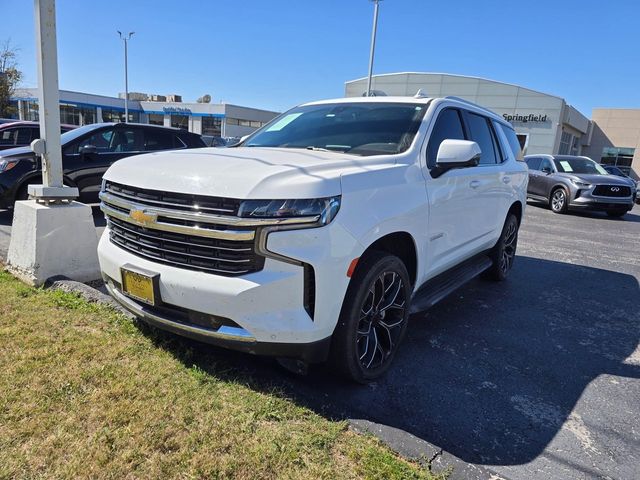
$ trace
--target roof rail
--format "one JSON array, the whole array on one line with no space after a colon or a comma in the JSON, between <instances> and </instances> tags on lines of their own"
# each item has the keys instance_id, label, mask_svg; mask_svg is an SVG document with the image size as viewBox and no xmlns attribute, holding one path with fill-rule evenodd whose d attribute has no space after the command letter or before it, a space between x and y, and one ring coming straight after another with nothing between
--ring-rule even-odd
<instances>
[{"instance_id":1,"label":"roof rail","mask_svg":"<svg viewBox=\"0 0 640 480\"><path fill-rule=\"evenodd\" d=\"M446 96L445 99L453 100L468 104L485 111L497 116L499 116L494 112L489 109L466 99L456 96Z\"/></svg>"}]
</instances>

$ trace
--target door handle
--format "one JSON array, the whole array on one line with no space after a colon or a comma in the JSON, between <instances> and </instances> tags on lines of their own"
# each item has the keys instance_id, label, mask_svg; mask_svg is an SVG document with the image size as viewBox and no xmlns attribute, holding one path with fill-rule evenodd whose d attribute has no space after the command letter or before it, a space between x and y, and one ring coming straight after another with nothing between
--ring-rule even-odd
<instances>
[{"instance_id":1,"label":"door handle","mask_svg":"<svg viewBox=\"0 0 640 480\"><path fill-rule=\"evenodd\" d=\"M478 188L480 186L481 182L477 180L474 180L469 183L469 186L474 189Z\"/></svg>"},{"instance_id":2,"label":"door handle","mask_svg":"<svg viewBox=\"0 0 640 480\"><path fill-rule=\"evenodd\" d=\"M502 179L503 183L507 184L510 183L511 179L509 176L504 176Z\"/></svg>"}]
</instances>

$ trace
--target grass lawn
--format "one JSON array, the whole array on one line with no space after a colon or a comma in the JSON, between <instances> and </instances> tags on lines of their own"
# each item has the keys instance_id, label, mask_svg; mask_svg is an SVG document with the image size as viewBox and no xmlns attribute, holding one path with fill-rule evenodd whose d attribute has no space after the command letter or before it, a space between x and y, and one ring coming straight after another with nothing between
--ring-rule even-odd
<instances>
[{"instance_id":1,"label":"grass lawn","mask_svg":"<svg viewBox=\"0 0 640 480\"><path fill-rule=\"evenodd\" d=\"M425 467L403 460L372 437L361 436L348 430L344 422L333 422L296 403L274 388L252 388L252 380L229 373L230 365L213 365L205 371L189 362L188 343L173 349L162 348L162 341L182 342L137 326L125 317L103 306L88 304L75 295L26 287L4 272L0 272L0 479L11 478L288 478L329 479L348 478L434 478Z\"/></svg>"}]
</instances>

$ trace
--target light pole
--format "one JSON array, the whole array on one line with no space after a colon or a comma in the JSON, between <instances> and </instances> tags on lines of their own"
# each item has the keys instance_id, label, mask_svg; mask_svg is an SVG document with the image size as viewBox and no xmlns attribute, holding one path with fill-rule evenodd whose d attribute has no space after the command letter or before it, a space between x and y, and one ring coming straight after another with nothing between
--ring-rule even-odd
<instances>
[{"instance_id":1,"label":"light pole","mask_svg":"<svg viewBox=\"0 0 640 480\"><path fill-rule=\"evenodd\" d=\"M124 54L125 76L125 123L128 123L128 62L128 42L132 36L136 32L130 32L123 35L121 31L117 31L121 39L124 43Z\"/></svg>"},{"instance_id":2,"label":"light pole","mask_svg":"<svg viewBox=\"0 0 640 480\"><path fill-rule=\"evenodd\" d=\"M370 52L369 65L368 77L367 88L367 96L371 96L371 92L372 74L374 57L376 37L377 29L378 16L379 2L382 0L371 0L374 4L374 15L372 31Z\"/></svg>"}]
</instances>

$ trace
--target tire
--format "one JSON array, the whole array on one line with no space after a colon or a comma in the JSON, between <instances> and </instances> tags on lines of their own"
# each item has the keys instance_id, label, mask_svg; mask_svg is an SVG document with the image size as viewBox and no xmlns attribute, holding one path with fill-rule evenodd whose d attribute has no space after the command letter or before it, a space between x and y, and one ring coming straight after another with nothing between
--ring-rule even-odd
<instances>
[{"instance_id":1,"label":"tire","mask_svg":"<svg viewBox=\"0 0 640 480\"><path fill-rule=\"evenodd\" d=\"M389 368L406 332L409 314L409 306L412 290L408 272L403 262L397 256L374 250L361 259L349 285L333 337L329 361L335 370L348 379L365 384L382 376Z\"/></svg>"},{"instance_id":2,"label":"tire","mask_svg":"<svg viewBox=\"0 0 640 480\"><path fill-rule=\"evenodd\" d=\"M28 184L23 184L18 190L16 194L15 201L29 200L28 189Z\"/></svg>"},{"instance_id":3,"label":"tire","mask_svg":"<svg viewBox=\"0 0 640 480\"><path fill-rule=\"evenodd\" d=\"M554 213L562 214L568 211L569 196L566 190L562 187L558 187L552 191L549 201L549 205L551 209Z\"/></svg>"},{"instance_id":4,"label":"tire","mask_svg":"<svg viewBox=\"0 0 640 480\"><path fill-rule=\"evenodd\" d=\"M607 210L606 212L609 217L618 218L623 216L628 212L625 210Z\"/></svg>"},{"instance_id":5,"label":"tire","mask_svg":"<svg viewBox=\"0 0 640 480\"><path fill-rule=\"evenodd\" d=\"M517 246L519 226L519 222L515 214L509 213L505 221L499 240L491 251L489 256L492 261L492 266L484 272L484 277L491 280L498 281L502 281L506 279L514 263Z\"/></svg>"}]
</instances>

